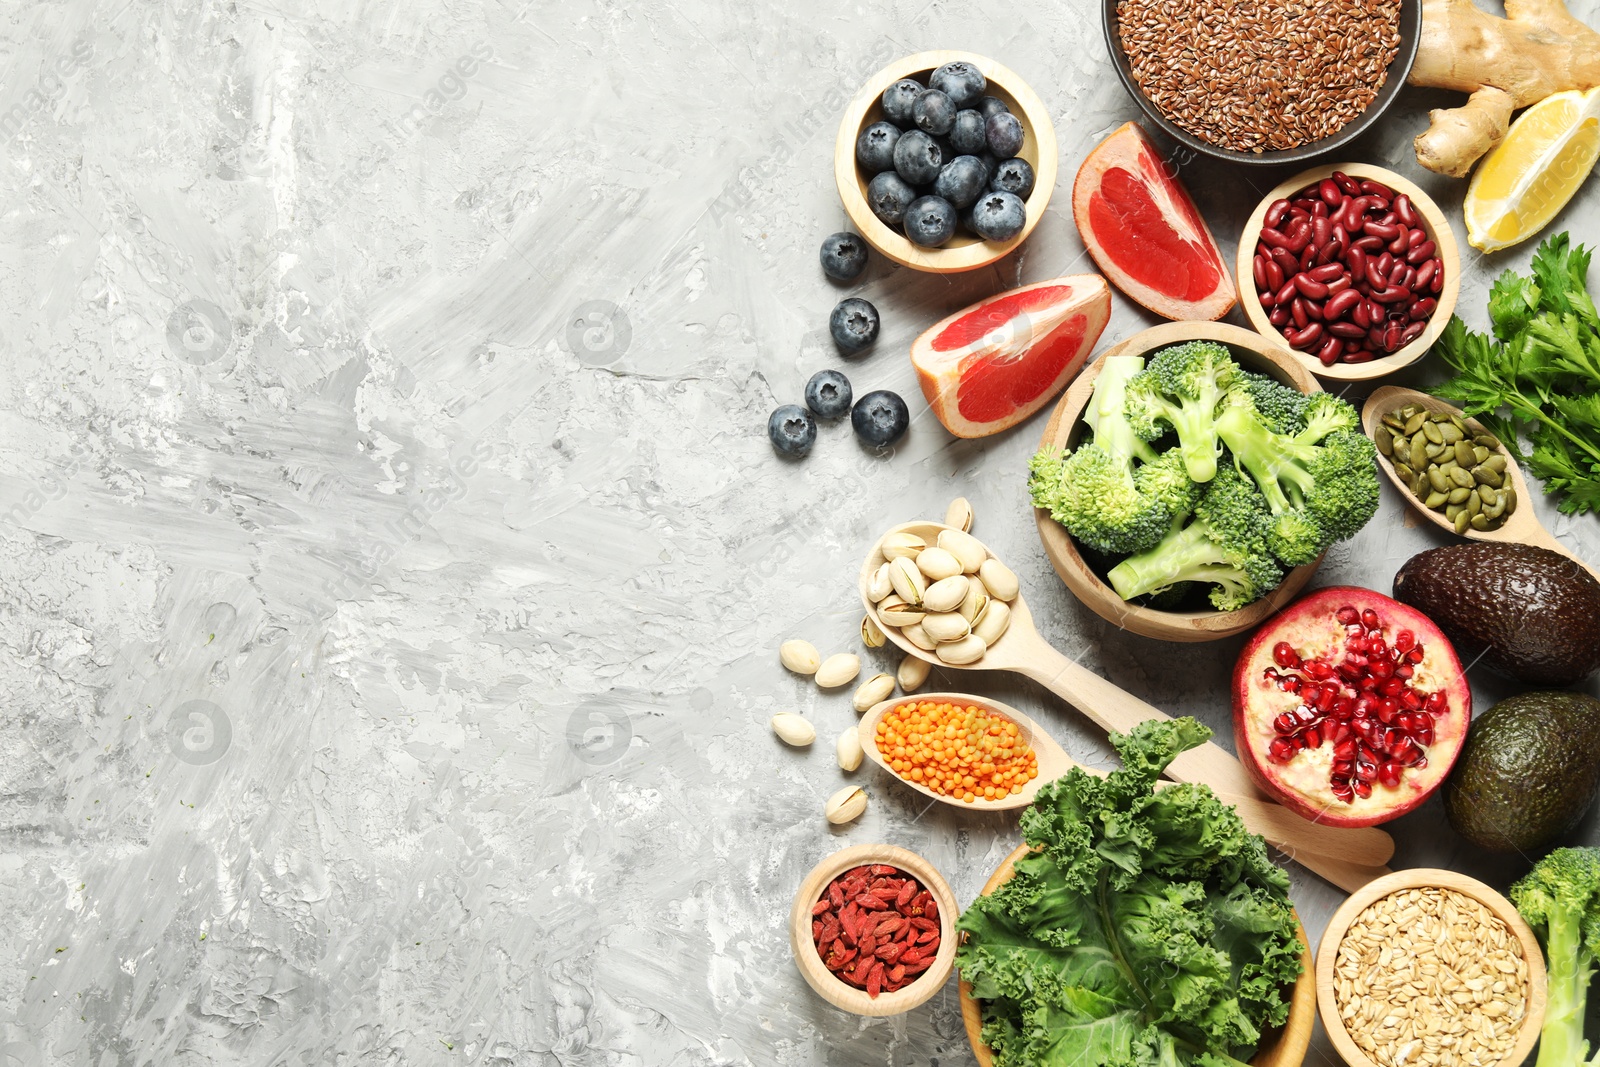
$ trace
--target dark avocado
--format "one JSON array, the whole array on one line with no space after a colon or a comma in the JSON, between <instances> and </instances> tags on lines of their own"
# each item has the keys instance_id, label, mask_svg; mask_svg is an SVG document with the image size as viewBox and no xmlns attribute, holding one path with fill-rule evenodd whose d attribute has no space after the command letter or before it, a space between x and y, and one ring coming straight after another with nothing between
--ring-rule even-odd
<instances>
[{"instance_id":1,"label":"dark avocado","mask_svg":"<svg viewBox=\"0 0 1600 1067\"><path fill-rule=\"evenodd\" d=\"M1472 722L1462 753L1443 789L1444 802L1451 826L1475 845L1494 851L1527 853L1544 848L1572 830L1591 807L1600 784L1600 701L1575 691L1532 691L1499 702Z\"/></svg>"},{"instance_id":2,"label":"dark avocado","mask_svg":"<svg viewBox=\"0 0 1600 1067\"><path fill-rule=\"evenodd\" d=\"M1555 687L1572 685L1600 667L1600 581L1576 561L1550 550L1526 545L1477 542L1436 548L1416 555L1404 564L1394 579L1393 597L1421 611L1441 627L1467 665L1478 660L1494 670L1530 684Z\"/></svg>"}]
</instances>

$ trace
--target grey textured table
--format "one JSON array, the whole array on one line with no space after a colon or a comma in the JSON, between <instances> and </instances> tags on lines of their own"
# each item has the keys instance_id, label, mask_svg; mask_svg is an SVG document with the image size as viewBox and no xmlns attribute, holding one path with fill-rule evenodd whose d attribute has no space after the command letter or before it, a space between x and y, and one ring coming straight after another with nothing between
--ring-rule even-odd
<instances>
[{"instance_id":1,"label":"grey textured table","mask_svg":"<svg viewBox=\"0 0 1600 1067\"><path fill-rule=\"evenodd\" d=\"M856 646L854 571L877 530L970 497L981 536L1017 568L1048 639L1136 694L1226 729L1225 677L1239 641L1183 647L1123 635L1078 605L1049 570L1027 508L1024 472L1043 418L989 441L955 442L927 415L903 352L923 327L985 293L1089 268L1065 204L1085 152L1135 111L1112 76L1093 17L1074 6L660 4L164 4L67 0L0 13L0 292L4 469L0 473L0 680L9 696L0 727L0 1063L29 1064L967 1064L953 984L909 1017L868 1023L827 1008L794 972L782 926L791 890L817 858L848 843L889 840L926 854L967 902L1017 838L1014 818L939 811L864 770L872 807L857 825L830 832L820 807L842 780L824 741L808 754L780 748L764 724L776 707L803 711L828 739L854 720L847 696L826 696L778 668L778 641L803 635L828 651ZM816 269L818 241L843 223L829 164L839 107L863 77L895 55L958 46L997 57L1027 78L1057 116L1063 180L1034 238L995 268L946 279L875 264L859 289L885 316L877 351L846 368L859 389L893 387L913 402L914 427L892 456L872 455L831 425L804 463L779 462L763 435L766 415L834 357L822 331L838 291ZM1319 580L1387 587L1398 564L1439 537L1411 527L1388 486L1379 518L1325 563ZM1227 248L1257 195L1280 176L1189 161L1181 171ZM1441 94L1412 93L1356 155L1414 175L1455 215L1464 185L1417 172L1407 145ZM1503 883L1516 872L1460 848L1434 804L1395 825L1402 864L1449 864ZM1107 746L1073 711L1023 682L964 675L960 682L1036 714L1084 761L1103 761ZM1461 308L1480 327L1489 279L1531 247L1468 265ZM1340 894L1297 869L1294 895L1314 936ZM1557 226L1600 234L1600 185L1592 181ZM1557 535L1600 560L1600 525L1555 518ZM1106 342L1151 321L1119 297ZM1510 690L1478 676L1479 707Z\"/></svg>"}]
</instances>

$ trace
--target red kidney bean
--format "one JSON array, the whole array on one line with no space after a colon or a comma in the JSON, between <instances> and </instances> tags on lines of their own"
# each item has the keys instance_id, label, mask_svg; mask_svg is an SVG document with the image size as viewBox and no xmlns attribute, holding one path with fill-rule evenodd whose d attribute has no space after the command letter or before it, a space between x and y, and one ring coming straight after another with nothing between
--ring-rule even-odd
<instances>
[{"instance_id":1,"label":"red kidney bean","mask_svg":"<svg viewBox=\"0 0 1600 1067\"><path fill-rule=\"evenodd\" d=\"M1367 235L1380 238L1382 242L1386 243L1393 240L1399 232L1399 228L1394 225L1387 225L1369 220L1362 225L1363 232Z\"/></svg>"},{"instance_id":2,"label":"red kidney bean","mask_svg":"<svg viewBox=\"0 0 1600 1067\"><path fill-rule=\"evenodd\" d=\"M1316 280L1308 273L1299 273L1293 279L1295 285L1303 296L1315 300L1321 300L1326 298L1328 294L1326 285Z\"/></svg>"},{"instance_id":3,"label":"red kidney bean","mask_svg":"<svg viewBox=\"0 0 1600 1067\"><path fill-rule=\"evenodd\" d=\"M1397 195L1393 202L1394 208L1401 221L1408 226L1415 228L1421 226L1421 221L1408 195L1402 193Z\"/></svg>"},{"instance_id":4,"label":"red kidney bean","mask_svg":"<svg viewBox=\"0 0 1600 1067\"><path fill-rule=\"evenodd\" d=\"M1384 336L1384 347L1387 352L1392 353L1400 347L1400 340L1403 331L1399 323L1391 321L1386 328Z\"/></svg>"},{"instance_id":5,"label":"red kidney bean","mask_svg":"<svg viewBox=\"0 0 1600 1067\"><path fill-rule=\"evenodd\" d=\"M1277 306L1276 292L1271 290L1262 290L1258 292L1258 298L1264 309L1271 309Z\"/></svg>"},{"instance_id":6,"label":"red kidney bean","mask_svg":"<svg viewBox=\"0 0 1600 1067\"><path fill-rule=\"evenodd\" d=\"M1327 287L1330 298L1337 293L1351 289L1351 278L1345 274L1341 274L1341 276L1325 283Z\"/></svg>"},{"instance_id":7,"label":"red kidney bean","mask_svg":"<svg viewBox=\"0 0 1600 1067\"><path fill-rule=\"evenodd\" d=\"M1359 183L1355 180L1342 172L1336 171L1331 174L1332 179L1346 195L1355 196L1359 191Z\"/></svg>"},{"instance_id":8,"label":"red kidney bean","mask_svg":"<svg viewBox=\"0 0 1600 1067\"><path fill-rule=\"evenodd\" d=\"M1375 289L1371 295L1371 299L1381 304L1390 304L1412 299L1412 294L1403 288L1395 287L1379 290Z\"/></svg>"},{"instance_id":9,"label":"red kidney bean","mask_svg":"<svg viewBox=\"0 0 1600 1067\"><path fill-rule=\"evenodd\" d=\"M1426 327L1426 322L1415 322L1404 328L1400 335L1399 341L1400 347L1410 343L1422 334Z\"/></svg>"},{"instance_id":10,"label":"red kidney bean","mask_svg":"<svg viewBox=\"0 0 1600 1067\"><path fill-rule=\"evenodd\" d=\"M1290 242L1289 238L1277 229L1272 227L1264 227L1260 235L1260 241L1274 248L1287 248Z\"/></svg>"},{"instance_id":11,"label":"red kidney bean","mask_svg":"<svg viewBox=\"0 0 1600 1067\"><path fill-rule=\"evenodd\" d=\"M1434 258L1431 262L1434 268L1434 272L1429 285L1429 291L1436 295L1442 291L1444 279L1441 262L1438 258Z\"/></svg>"},{"instance_id":12,"label":"red kidney bean","mask_svg":"<svg viewBox=\"0 0 1600 1067\"><path fill-rule=\"evenodd\" d=\"M1408 251L1405 257L1406 261L1413 265L1417 265L1432 258L1437 250L1437 244L1431 240L1427 240Z\"/></svg>"},{"instance_id":13,"label":"red kidney bean","mask_svg":"<svg viewBox=\"0 0 1600 1067\"><path fill-rule=\"evenodd\" d=\"M1305 329L1311 322L1304 298L1296 296L1290 302L1291 317L1297 329Z\"/></svg>"},{"instance_id":14,"label":"red kidney bean","mask_svg":"<svg viewBox=\"0 0 1600 1067\"><path fill-rule=\"evenodd\" d=\"M1368 260L1364 277L1368 284L1375 289L1385 288L1387 280L1383 267L1382 259L1374 260Z\"/></svg>"},{"instance_id":15,"label":"red kidney bean","mask_svg":"<svg viewBox=\"0 0 1600 1067\"><path fill-rule=\"evenodd\" d=\"M1301 329L1289 331L1284 337L1293 349L1305 350L1322 338L1323 334L1323 327L1321 323L1313 322Z\"/></svg>"},{"instance_id":16,"label":"red kidney bean","mask_svg":"<svg viewBox=\"0 0 1600 1067\"><path fill-rule=\"evenodd\" d=\"M1284 274L1285 279L1293 274L1298 266L1298 259L1282 248L1273 248L1270 253L1270 258Z\"/></svg>"},{"instance_id":17,"label":"red kidney bean","mask_svg":"<svg viewBox=\"0 0 1600 1067\"><path fill-rule=\"evenodd\" d=\"M1290 312L1288 308L1282 306L1278 306L1271 309L1268 315L1268 320L1273 326L1281 328L1287 325L1291 320Z\"/></svg>"},{"instance_id":18,"label":"red kidney bean","mask_svg":"<svg viewBox=\"0 0 1600 1067\"><path fill-rule=\"evenodd\" d=\"M1372 299L1369 293L1366 305L1371 326L1380 326L1387 315L1387 309L1385 305Z\"/></svg>"},{"instance_id":19,"label":"red kidney bean","mask_svg":"<svg viewBox=\"0 0 1600 1067\"><path fill-rule=\"evenodd\" d=\"M1414 228L1409 231L1407 238L1407 245L1408 249L1416 247L1428 239L1427 232L1419 228Z\"/></svg>"},{"instance_id":20,"label":"red kidney bean","mask_svg":"<svg viewBox=\"0 0 1600 1067\"><path fill-rule=\"evenodd\" d=\"M1401 284L1408 289L1415 290L1416 269L1407 265L1405 276Z\"/></svg>"},{"instance_id":21,"label":"red kidney bean","mask_svg":"<svg viewBox=\"0 0 1600 1067\"><path fill-rule=\"evenodd\" d=\"M1390 188L1383 184L1370 179L1364 179L1359 184L1360 191L1365 194L1382 196L1387 199L1392 199L1395 194Z\"/></svg>"},{"instance_id":22,"label":"red kidney bean","mask_svg":"<svg viewBox=\"0 0 1600 1067\"><path fill-rule=\"evenodd\" d=\"M1363 298L1356 303L1349 312L1350 319L1355 324L1365 329L1370 327L1372 322L1367 301Z\"/></svg>"},{"instance_id":23,"label":"red kidney bean","mask_svg":"<svg viewBox=\"0 0 1600 1067\"><path fill-rule=\"evenodd\" d=\"M1275 303L1286 305L1297 296L1297 289L1291 277L1279 289L1275 295Z\"/></svg>"},{"instance_id":24,"label":"red kidney bean","mask_svg":"<svg viewBox=\"0 0 1600 1067\"><path fill-rule=\"evenodd\" d=\"M1290 202L1286 199L1280 199L1270 203L1264 218L1266 225L1270 227L1278 227L1283 221L1284 214L1289 210Z\"/></svg>"},{"instance_id":25,"label":"red kidney bean","mask_svg":"<svg viewBox=\"0 0 1600 1067\"><path fill-rule=\"evenodd\" d=\"M1384 247L1386 242L1382 239L1378 237L1370 235L1365 235L1352 241L1353 245L1361 248L1370 253L1379 253Z\"/></svg>"},{"instance_id":26,"label":"red kidney bean","mask_svg":"<svg viewBox=\"0 0 1600 1067\"><path fill-rule=\"evenodd\" d=\"M1378 268L1382 274L1386 277L1391 270L1395 262L1394 256L1386 252L1379 256L1377 262Z\"/></svg>"},{"instance_id":27,"label":"red kidney bean","mask_svg":"<svg viewBox=\"0 0 1600 1067\"><path fill-rule=\"evenodd\" d=\"M1269 258L1265 263L1265 269L1268 286L1275 292L1281 288L1286 280L1283 270L1275 260Z\"/></svg>"},{"instance_id":28,"label":"red kidney bean","mask_svg":"<svg viewBox=\"0 0 1600 1067\"><path fill-rule=\"evenodd\" d=\"M1387 281L1391 287L1403 287L1403 283L1407 266L1404 262L1397 262L1392 267L1387 277Z\"/></svg>"},{"instance_id":29,"label":"red kidney bean","mask_svg":"<svg viewBox=\"0 0 1600 1067\"><path fill-rule=\"evenodd\" d=\"M1307 272L1312 280L1325 283L1333 280L1344 275L1345 269L1342 264L1330 263L1316 268Z\"/></svg>"},{"instance_id":30,"label":"red kidney bean","mask_svg":"<svg viewBox=\"0 0 1600 1067\"><path fill-rule=\"evenodd\" d=\"M1302 298L1304 301L1306 315L1309 321L1314 322L1319 322L1323 320L1324 315L1321 302L1307 298Z\"/></svg>"},{"instance_id":31,"label":"red kidney bean","mask_svg":"<svg viewBox=\"0 0 1600 1067\"><path fill-rule=\"evenodd\" d=\"M1314 266L1316 262L1317 250L1315 246L1311 245L1308 240L1306 248L1302 252L1299 259L1299 266L1301 270L1306 270Z\"/></svg>"},{"instance_id":32,"label":"red kidney bean","mask_svg":"<svg viewBox=\"0 0 1600 1067\"><path fill-rule=\"evenodd\" d=\"M1385 325L1380 322L1375 324L1368 330L1367 339L1367 346L1374 351L1379 351L1383 349L1385 334Z\"/></svg>"},{"instance_id":33,"label":"red kidney bean","mask_svg":"<svg viewBox=\"0 0 1600 1067\"><path fill-rule=\"evenodd\" d=\"M1319 183L1318 192L1322 200L1332 207L1341 207L1345 199L1344 192L1333 178L1325 178Z\"/></svg>"},{"instance_id":34,"label":"red kidney bean","mask_svg":"<svg viewBox=\"0 0 1600 1067\"><path fill-rule=\"evenodd\" d=\"M1258 254L1253 259L1252 268L1255 285L1258 291L1262 290L1267 288L1265 265L1267 261L1265 257Z\"/></svg>"},{"instance_id":35,"label":"red kidney bean","mask_svg":"<svg viewBox=\"0 0 1600 1067\"><path fill-rule=\"evenodd\" d=\"M1312 241L1320 249L1329 244L1332 232L1332 224L1326 216L1322 216L1312 219Z\"/></svg>"},{"instance_id":36,"label":"red kidney bean","mask_svg":"<svg viewBox=\"0 0 1600 1067\"><path fill-rule=\"evenodd\" d=\"M1436 310L1437 302L1431 298L1424 297L1415 301L1409 306L1408 313L1411 320L1418 321L1424 321Z\"/></svg>"},{"instance_id":37,"label":"red kidney bean","mask_svg":"<svg viewBox=\"0 0 1600 1067\"><path fill-rule=\"evenodd\" d=\"M1362 349L1351 351L1347 349L1347 351L1343 358L1344 362L1349 363L1362 363L1370 361L1375 358L1374 354L1370 351Z\"/></svg>"},{"instance_id":38,"label":"red kidney bean","mask_svg":"<svg viewBox=\"0 0 1600 1067\"><path fill-rule=\"evenodd\" d=\"M1330 211L1328 205L1322 202L1318 202L1313 206L1311 211L1313 218L1321 217L1326 218L1330 217Z\"/></svg>"},{"instance_id":39,"label":"red kidney bean","mask_svg":"<svg viewBox=\"0 0 1600 1067\"><path fill-rule=\"evenodd\" d=\"M1404 227L1400 227L1398 236L1386 246L1387 251L1396 256L1402 255L1407 251L1408 247L1407 241L1410 231L1407 231Z\"/></svg>"},{"instance_id":40,"label":"red kidney bean","mask_svg":"<svg viewBox=\"0 0 1600 1067\"><path fill-rule=\"evenodd\" d=\"M1332 366L1337 362L1339 357L1343 352L1343 342L1339 337L1329 336L1323 342L1317 353L1317 357L1324 366Z\"/></svg>"},{"instance_id":41,"label":"red kidney bean","mask_svg":"<svg viewBox=\"0 0 1600 1067\"><path fill-rule=\"evenodd\" d=\"M1324 321L1325 331L1339 338L1358 341L1366 336L1367 329L1349 322L1339 321L1328 322L1326 317Z\"/></svg>"},{"instance_id":42,"label":"red kidney bean","mask_svg":"<svg viewBox=\"0 0 1600 1067\"><path fill-rule=\"evenodd\" d=\"M1425 289L1429 286L1435 270L1433 261L1429 261L1418 266L1416 279L1413 288L1419 290Z\"/></svg>"},{"instance_id":43,"label":"red kidney bean","mask_svg":"<svg viewBox=\"0 0 1600 1067\"><path fill-rule=\"evenodd\" d=\"M1358 278L1365 274L1367 260L1365 249L1353 246L1346 251L1344 259L1352 274Z\"/></svg>"},{"instance_id":44,"label":"red kidney bean","mask_svg":"<svg viewBox=\"0 0 1600 1067\"><path fill-rule=\"evenodd\" d=\"M1341 292L1330 296L1323 308L1325 320L1341 319L1363 301L1362 295L1353 289L1346 289Z\"/></svg>"}]
</instances>

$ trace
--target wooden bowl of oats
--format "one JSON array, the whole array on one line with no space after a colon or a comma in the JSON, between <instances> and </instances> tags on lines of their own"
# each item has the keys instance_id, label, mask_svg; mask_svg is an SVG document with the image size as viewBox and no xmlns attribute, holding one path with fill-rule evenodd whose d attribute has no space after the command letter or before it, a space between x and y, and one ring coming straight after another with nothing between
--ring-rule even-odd
<instances>
[{"instance_id":1,"label":"wooden bowl of oats","mask_svg":"<svg viewBox=\"0 0 1600 1067\"><path fill-rule=\"evenodd\" d=\"M1474 1063L1484 1067L1518 1067L1538 1040L1545 1013L1547 975L1535 935L1506 898L1484 883L1446 870L1418 868L1380 877L1352 895L1331 919L1323 935L1316 959L1317 1005L1331 1042L1350 1067L1377 1067L1445 1063Z\"/></svg>"}]
</instances>

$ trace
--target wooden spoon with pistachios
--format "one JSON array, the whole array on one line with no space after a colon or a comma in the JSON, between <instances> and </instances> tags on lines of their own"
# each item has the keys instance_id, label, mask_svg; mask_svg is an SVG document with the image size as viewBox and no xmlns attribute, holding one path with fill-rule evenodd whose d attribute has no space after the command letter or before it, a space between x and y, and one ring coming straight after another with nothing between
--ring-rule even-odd
<instances>
[{"instance_id":1,"label":"wooden spoon with pistachios","mask_svg":"<svg viewBox=\"0 0 1600 1067\"><path fill-rule=\"evenodd\" d=\"M956 669L999 670L1021 673L1072 704L1105 730L1126 733L1145 720L1171 718L1060 653L1040 636L1013 574L1001 564L998 579L1006 588L977 587L992 592L1007 605L1006 624L998 633L985 630L981 619L976 629L990 634L976 658L947 659L907 638L900 624L886 621L880 608L892 599L874 595L879 568L890 561L884 545L897 535L910 534L928 546L936 546L943 531L962 532L936 522L912 522L893 527L867 553L858 581L864 607L889 640L908 653L935 665ZM1383 830L1327 829L1336 836L1342 847L1337 852L1311 853L1303 839L1292 834L1266 839L1333 883L1350 891L1387 872L1382 866L1393 855L1393 842ZM1220 794L1270 803L1241 762L1220 745L1210 742L1180 754L1164 772L1170 780L1208 784ZM987 560L999 562L992 552L977 541Z\"/></svg>"},{"instance_id":2,"label":"wooden spoon with pistachios","mask_svg":"<svg viewBox=\"0 0 1600 1067\"><path fill-rule=\"evenodd\" d=\"M1363 428L1379 445L1379 462L1382 469L1416 511L1437 526L1469 539L1491 542L1528 544L1558 552L1596 573L1541 524L1531 505L1532 497L1518 465L1478 420L1463 416L1460 410L1445 400L1410 388L1387 386L1374 390L1362 409ZM1505 506L1498 516L1502 524L1488 529L1474 528L1470 520L1458 524L1441 511L1433 510L1413 492L1410 483L1395 466L1403 459L1394 452L1396 437L1394 426L1399 412L1409 407L1453 417L1474 437L1471 441L1461 438L1470 447L1481 442L1492 454L1501 457L1503 467L1496 463L1503 485L1490 487ZM1425 415L1414 414L1400 425L1400 434L1412 440L1430 424ZM1441 441L1426 440L1440 449L1455 449L1457 442L1443 439L1453 435L1444 429L1445 424L1434 423ZM1448 507L1449 494L1424 481L1422 490L1435 496L1444 495ZM1446 481L1446 489L1475 495L1477 490ZM1408 424L1416 427L1406 434ZM1413 478L1420 474L1413 467Z\"/></svg>"}]
</instances>

